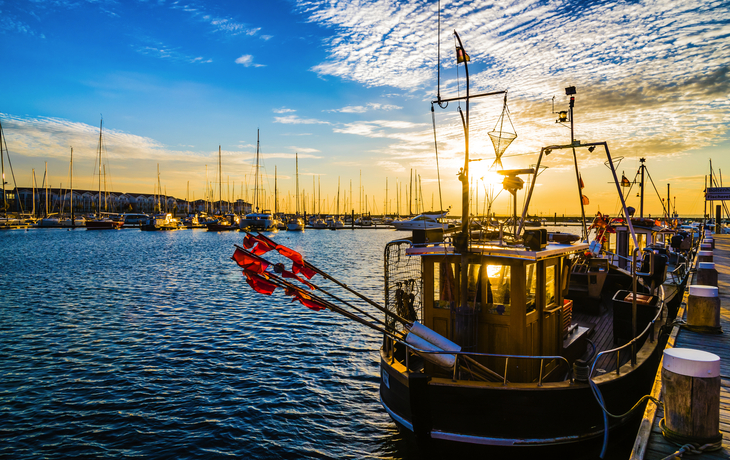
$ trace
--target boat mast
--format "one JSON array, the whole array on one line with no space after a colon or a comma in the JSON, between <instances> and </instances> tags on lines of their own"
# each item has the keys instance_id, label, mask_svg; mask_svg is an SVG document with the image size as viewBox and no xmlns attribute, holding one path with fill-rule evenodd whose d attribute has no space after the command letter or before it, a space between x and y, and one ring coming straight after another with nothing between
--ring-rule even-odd
<instances>
[{"instance_id":1,"label":"boat mast","mask_svg":"<svg viewBox=\"0 0 730 460\"><path fill-rule=\"evenodd\" d=\"M157 188L158 194L157 192L158 201L157 205L158 209L159 214L160 213L162 212L161 203L161 196L162 192L161 188L160 179L159 162L157 165L157 173L158 179Z\"/></svg>"},{"instance_id":2,"label":"boat mast","mask_svg":"<svg viewBox=\"0 0 730 460\"><path fill-rule=\"evenodd\" d=\"M569 102L571 141L572 150L574 161L577 184L581 208L582 223L583 229L583 237L587 242L588 235L585 216L583 196L581 181L578 169L577 157L575 149L576 142L574 136L574 113L575 95L576 91L574 86L566 88L566 95L570 96ZM535 178L536 179L538 171L536 169Z\"/></svg>"},{"instance_id":3,"label":"boat mast","mask_svg":"<svg viewBox=\"0 0 730 460\"><path fill-rule=\"evenodd\" d=\"M2 182L3 204L3 216L7 218L7 207L8 209L6 191L5 187L6 183L5 179L4 162L4 155L5 157L4 148L5 143L4 138L4 134L2 129L2 125L0 123L0 169L2 173Z\"/></svg>"},{"instance_id":4,"label":"boat mast","mask_svg":"<svg viewBox=\"0 0 730 460\"><path fill-rule=\"evenodd\" d=\"M259 129L257 129L257 136L256 159L255 176L254 199L255 202L254 205L257 213L259 209Z\"/></svg>"},{"instance_id":5,"label":"boat mast","mask_svg":"<svg viewBox=\"0 0 730 460\"><path fill-rule=\"evenodd\" d=\"M299 152L294 152L294 156L296 163L296 169L297 173L296 177L297 189L295 193L295 206L297 209L297 217L299 217Z\"/></svg>"},{"instance_id":6,"label":"boat mast","mask_svg":"<svg viewBox=\"0 0 730 460\"><path fill-rule=\"evenodd\" d=\"M278 212L278 178L277 165L275 165L275 183L274 204L274 214L275 216Z\"/></svg>"},{"instance_id":7,"label":"boat mast","mask_svg":"<svg viewBox=\"0 0 730 460\"><path fill-rule=\"evenodd\" d=\"M97 217L101 218L101 191L102 169L102 135L103 117L100 122L99 142L98 151L98 158L99 165L98 178L98 200L97 213Z\"/></svg>"},{"instance_id":8,"label":"boat mast","mask_svg":"<svg viewBox=\"0 0 730 460\"><path fill-rule=\"evenodd\" d=\"M221 155L221 147L219 144L219 159L218 157L219 169L218 173L219 175L219 214L223 214L222 201L222 176Z\"/></svg>"},{"instance_id":9,"label":"boat mast","mask_svg":"<svg viewBox=\"0 0 730 460\"><path fill-rule=\"evenodd\" d=\"M35 171L33 167L32 172L32 198L33 202L32 211L32 217L35 218L36 209L35 208L36 203L35 196L35 190L36 182Z\"/></svg>"},{"instance_id":10,"label":"boat mast","mask_svg":"<svg viewBox=\"0 0 730 460\"><path fill-rule=\"evenodd\" d=\"M642 218L644 217L644 198L645 182L644 184L645 176L645 158L640 158L640 171L641 175L640 186L640 213L639 217ZM629 218L629 216L626 217Z\"/></svg>"},{"instance_id":11,"label":"boat mast","mask_svg":"<svg viewBox=\"0 0 730 460\"><path fill-rule=\"evenodd\" d=\"M412 210L412 206L411 206L413 194L413 170L411 167L410 174L409 194L408 197L409 197L408 204L408 211L409 215L413 216Z\"/></svg>"},{"instance_id":12,"label":"boat mast","mask_svg":"<svg viewBox=\"0 0 730 460\"><path fill-rule=\"evenodd\" d=\"M72 228L75 228L75 216L74 212L73 189L73 147L71 147L70 158L70 200L71 220L71 224Z\"/></svg>"}]
</instances>

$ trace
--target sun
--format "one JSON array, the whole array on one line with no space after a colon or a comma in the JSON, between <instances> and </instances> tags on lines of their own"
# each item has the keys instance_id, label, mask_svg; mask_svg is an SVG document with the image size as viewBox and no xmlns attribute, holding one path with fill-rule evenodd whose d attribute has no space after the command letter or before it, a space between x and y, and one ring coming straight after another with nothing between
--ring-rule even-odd
<instances>
[{"instance_id":1,"label":"sun","mask_svg":"<svg viewBox=\"0 0 730 460\"><path fill-rule=\"evenodd\" d=\"M499 174L494 171L487 170L480 168L474 168L476 169L469 174L474 178L479 181L481 189L481 182L489 190L491 185L495 189L499 190L502 186L502 182L505 177Z\"/></svg>"}]
</instances>

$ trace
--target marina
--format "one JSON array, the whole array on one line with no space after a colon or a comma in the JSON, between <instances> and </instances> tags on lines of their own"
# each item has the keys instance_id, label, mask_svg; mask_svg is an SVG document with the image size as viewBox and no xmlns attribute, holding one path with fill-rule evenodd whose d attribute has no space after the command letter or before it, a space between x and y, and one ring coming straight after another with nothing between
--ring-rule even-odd
<instances>
[{"instance_id":1,"label":"marina","mask_svg":"<svg viewBox=\"0 0 730 460\"><path fill-rule=\"evenodd\" d=\"M404 460L487 459L654 460L730 458L730 191L722 182L728 156L728 8L719 2L484 2L358 0L271 2L211 2L182 5L177 2L12 2L2 5L3 55L12 71L0 73L5 91L0 113L0 459L349 459Z\"/></svg>"}]
</instances>

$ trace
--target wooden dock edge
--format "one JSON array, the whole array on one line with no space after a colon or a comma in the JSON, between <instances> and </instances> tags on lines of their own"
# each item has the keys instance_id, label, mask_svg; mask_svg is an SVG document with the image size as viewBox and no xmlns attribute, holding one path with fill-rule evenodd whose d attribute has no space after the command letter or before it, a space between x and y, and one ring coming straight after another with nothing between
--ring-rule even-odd
<instances>
[{"instance_id":1,"label":"wooden dock edge","mask_svg":"<svg viewBox=\"0 0 730 460\"><path fill-rule=\"evenodd\" d=\"M643 460L646 452L653 426L656 414L657 406L654 401L648 400L642 420L640 424L631 454L630 460ZM653 398L660 399L662 387L661 375L663 366L663 357L662 355L657 371L652 389L650 394ZM673 348L680 329L680 325L675 325L665 346L665 350ZM676 316L678 318L684 318L689 291L686 287L683 297L682 302Z\"/></svg>"}]
</instances>

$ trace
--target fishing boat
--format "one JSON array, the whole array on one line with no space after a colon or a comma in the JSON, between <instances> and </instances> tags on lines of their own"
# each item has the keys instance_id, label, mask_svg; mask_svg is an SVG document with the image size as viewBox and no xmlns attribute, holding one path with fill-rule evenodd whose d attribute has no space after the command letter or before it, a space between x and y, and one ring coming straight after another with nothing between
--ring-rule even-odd
<instances>
[{"instance_id":1,"label":"fishing boat","mask_svg":"<svg viewBox=\"0 0 730 460\"><path fill-rule=\"evenodd\" d=\"M604 149L625 213L625 204L607 142L580 143L572 135L575 87L568 87L570 110L558 121L571 123L571 143L543 147L535 168L497 171L506 178L502 185L514 197L512 238L481 240L471 235L466 224L448 241L430 240L427 232L414 232L413 239L392 241L385 249L386 305L396 334L386 334L380 353L382 404L402 431L413 435L421 443L441 442L451 445L477 445L493 447L551 447L603 439L602 459L610 432L634 420L645 396L649 394L667 336L662 326L667 322L665 275L658 253L647 254L652 263L632 266L632 289L615 291L608 305L593 314L584 313L577 299L568 297L573 267L590 248L587 242L568 244L548 241L547 230L525 230L525 222L541 162L553 150ZM468 59L457 33L459 63L463 62L467 79L466 97L434 100L440 106L446 101L465 100L465 163L460 175L463 186L462 204L464 216L468 211L469 114ZM532 179L520 219L517 215L517 190L522 188L521 174ZM490 133L499 159L495 137L502 137L501 131Z\"/></svg>"},{"instance_id":2,"label":"fishing boat","mask_svg":"<svg viewBox=\"0 0 730 460\"><path fill-rule=\"evenodd\" d=\"M407 231L420 230L433 230L435 229L446 230L453 226L446 222L445 218L449 211L443 211L427 212L407 220L395 221L389 223L397 230L403 230Z\"/></svg>"},{"instance_id":3,"label":"fishing boat","mask_svg":"<svg viewBox=\"0 0 730 460\"><path fill-rule=\"evenodd\" d=\"M570 294L571 298L581 298L593 303L590 308L595 311L605 299L607 293L612 295L618 289L626 289L632 284L632 267L636 266L635 270L642 271L642 267L658 266L652 269L665 272L665 279L663 285L665 301L668 307L669 319L674 319L689 275L689 261L699 240L699 230L685 230L674 224L667 211L663 220L644 217L644 179L647 173L645 159L641 158L637 177L640 177L640 208L639 216L634 216L635 209L629 206L623 216L615 218L599 213L595 217L589 230L592 239L589 251L581 255L573 266L571 275ZM622 176L621 188L629 187L631 183ZM646 289L651 289L651 279L644 283L643 277L640 281ZM634 260L635 251L638 259ZM625 195L629 197L630 189Z\"/></svg>"},{"instance_id":4,"label":"fishing boat","mask_svg":"<svg viewBox=\"0 0 730 460\"><path fill-rule=\"evenodd\" d=\"M300 216L299 199L299 187L298 164L298 152L295 152L295 183L296 187L295 192L295 206L296 214L288 219L286 226L287 231L304 231L305 226L304 221Z\"/></svg>"},{"instance_id":5,"label":"fishing boat","mask_svg":"<svg viewBox=\"0 0 730 460\"><path fill-rule=\"evenodd\" d=\"M632 264L632 288L615 292L607 306L594 315L583 312L568 295L573 265L591 246L586 242L548 241L547 230L523 228L542 162L552 151L599 148L605 152L624 212L628 214L607 142L576 142L571 128L571 143L542 147L535 167L498 171L504 176L503 187L512 195L514 228L511 235L485 236L485 232L471 232L466 218L458 229L446 237L442 230L415 230L411 238L403 237L387 243L384 253L385 306L381 306L304 260L302 255L261 235L246 235L243 248L237 247L233 258L242 268L250 287L270 296L277 287L312 310L327 309L384 334L379 355L381 404L404 435L413 438L425 453L443 445L455 457L462 448L512 449L512 456L531 448L565 448L569 446L602 445L600 457L604 457L610 433L634 420L651 390L666 340L667 307L664 290L665 272L657 261L663 255L651 253L649 264ZM462 216L469 216L469 98L503 95L506 112L506 90L469 96L467 55L456 31L458 61L467 75L466 95L448 99L439 97L433 103L443 107L446 102L463 101L467 107L462 119L465 137L464 166L458 177L462 184ZM378 318L310 282L317 273L385 314ZM490 133L498 159L516 134L499 129ZM273 250L292 260L292 272L261 259L261 255ZM520 176L532 179L518 220L517 194L524 182ZM572 128L575 87L567 88ZM307 285L311 291L292 285L292 277ZM630 235L637 247L635 232Z\"/></svg>"},{"instance_id":6,"label":"fishing boat","mask_svg":"<svg viewBox=\"0 0 730 460\"><path fill-rule=\"evenodd\" d=\"M109 213L102 212L102 174L106 175L106 169L104 168L102 173L103 152L104 150L103 133L103 118L100 123L98 146L97 150L98 156L98 200L96 216L92 219L86 219L86 230L114 230L121 229L125 223L121 220L111 218ZM106 193L106 180L104 180L104 196ZM104 209L106 209L106 200L104 200Z\"/></svg>"},{"instance_id":7,"label":"fishing boat","mask_svg":"<svg viewBox=\"0 0 730 460\"><path fill-rule=\"evenodd\" d=\"M263 197L260 196L263 190L263 183L260 184L260 147L259 132L257 129L257 144L255 170L254 202L253 204L255 211L245 215L240 221L239 228L243 230L245 229L269 231L276 229L276 224L272 211L263 209L264 203Z\"/></svg>"}]
</instances>

